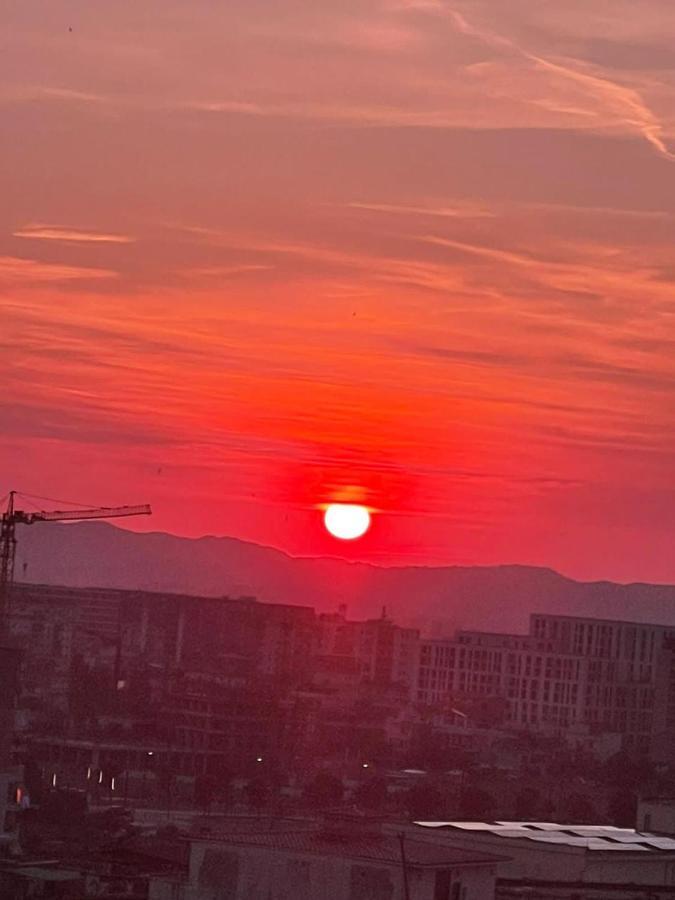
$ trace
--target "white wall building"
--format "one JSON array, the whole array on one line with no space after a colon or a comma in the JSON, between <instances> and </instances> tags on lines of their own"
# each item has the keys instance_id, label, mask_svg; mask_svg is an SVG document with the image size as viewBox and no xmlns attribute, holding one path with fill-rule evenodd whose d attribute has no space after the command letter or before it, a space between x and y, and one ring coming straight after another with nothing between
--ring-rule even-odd
<instances>
[{"instance_id":1,"label":"white wall building","mask_svg":"<svg viewBox=\"0 0 675 900\"><path fill-rule=\"evenodd\" d=\"M404 838L402 847L398 834L364 833L357 827L336 830L308 830L238 834L190 842L189 876L183 882L161 877L151 881L149 900L325 900L460 900L493 900L495 892L496 866L503 857L474 850L459 850L430 834Z\"/></svg>"},{"instance_id":2,"label":"white wall building","mask_svg":"<svg viewBox=\"0 0 675 900\"><path fill-rule=\"evenodd\" d=\"M675 837L675 798L653 797L638 800L636 828L642 831L648 831L656 834Z\"/></svg>"},{"instance_id":3,"label":"white wall building","mask_svg":"<svg viewBox=\"0 0 675 900\"><path fill-rule=\"evenodd\" d=\"M609 826L581 826L534 822L420 822L407 831L412 836L432 832L438 840L443 835L450 845L471 852L501 853L510 859L500 864L496 893L497 899L516 897L569 900L611 900L645 898L660 900L675 895L675 839Z\"/></svg>"}]
</instances>

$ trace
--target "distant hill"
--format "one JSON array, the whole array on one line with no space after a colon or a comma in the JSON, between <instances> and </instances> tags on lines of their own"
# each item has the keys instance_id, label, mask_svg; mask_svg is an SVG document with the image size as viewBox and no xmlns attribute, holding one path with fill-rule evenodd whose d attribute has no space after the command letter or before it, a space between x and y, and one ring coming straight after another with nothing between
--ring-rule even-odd
<instances>
[{"instance_id":1,"label":"distant hill","mask_svg":"<svg viewBox=\"0 0 675 900\"><path fill-rule=\"evenodd\" d=\"M212 596L252 595L263 601L311 605L322 611L331 611L344 602L351 617L378 616L385 605L389 614L402 624L414 624L433 634L451 633L457 627L519 632L526 630L530 611L675 624L675 585L623 584L608 582L580 583L548 569L513 565L493 567L381 567L329 558L293 558L275 549L226 537L182 538L163 533L133 533L99 521L65 525L37 525L19 528L16 570L17 579L38 583L137 589Z\"/></svg>"}]
</instances>

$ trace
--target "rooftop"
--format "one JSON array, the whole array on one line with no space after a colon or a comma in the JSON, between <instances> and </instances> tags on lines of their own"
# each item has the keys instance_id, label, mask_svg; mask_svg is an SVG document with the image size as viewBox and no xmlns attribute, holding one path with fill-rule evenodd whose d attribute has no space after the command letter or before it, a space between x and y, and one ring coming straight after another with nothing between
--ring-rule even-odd
<instances>
[{"instance_id":1,"label":"rooftop","mask_svg":"<svg viewBox=\"0 0 675 900\"><path fill-rule=\"evenodd\" d=\"M49 868L34 866L25 866L4 870L15 876L36 880L51 882L62 882L77 881L82 879L82 874L78 871L55 868Z\"/></svg>"},{"instance_id":2,"label":"rooftop","mask_svg":"<svg viewBox=\"0 0 675 900\"><path fill-rule=\"evenodd\" d=\"M262 848L277 851L301 852L380 862L398 866L402 864L401 842L394 835L341 835L322 832L297 831L279 833L229 834L203 840L233 845ZM403 845L407 864L412 867L421 868L451 867L474 864L489 864L504 861L506 857L477 851L473 851L426 842L422 840L412 840L406 837Z\"/></svg>"},{"instance_id":3,"label":"rooftop","mask_svg":"<svg viewBox=\"0 0 675 900\"><path fill-rule=\"evenodd\" d=\"M415 824L431 830L438 829L477 833L503 838L528 840L541 843L580 848L591 851L619 851L635 853L646 853L675 852L675 839L659 835L606 825L565 825L547 822L512 822L508 821L482 822L419 821Z\"/></svg>"}]
</instances>

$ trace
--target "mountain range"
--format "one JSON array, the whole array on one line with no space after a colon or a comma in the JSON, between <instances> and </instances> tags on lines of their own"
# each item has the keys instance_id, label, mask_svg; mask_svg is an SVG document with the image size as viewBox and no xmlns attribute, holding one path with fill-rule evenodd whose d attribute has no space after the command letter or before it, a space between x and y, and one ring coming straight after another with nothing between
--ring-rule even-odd
<instances>
[{"instance_id":1,"label":"mountain range","mask_svg":"<svg viewBox=\"0 0 675 900\"><path fill-rule=\"evenodd\" d=\"M421 566L382 567L332 558L294 558L276 549L228 537L185 538L164 533L136 533L102 522L21 526L17 532L16 580L81 587L105 587L210 596L254 596L261 601L309 605L320 611L333 611L344 603L351 618L380 616L383 609L398 622L422 628L428 634L449 635L458 627L519 633L527 630L529 613L536 612L675 624L675 585L625 584L610 582L577 582L550 569L518 565L425 567Z\"/></svg>"}]
</instances>

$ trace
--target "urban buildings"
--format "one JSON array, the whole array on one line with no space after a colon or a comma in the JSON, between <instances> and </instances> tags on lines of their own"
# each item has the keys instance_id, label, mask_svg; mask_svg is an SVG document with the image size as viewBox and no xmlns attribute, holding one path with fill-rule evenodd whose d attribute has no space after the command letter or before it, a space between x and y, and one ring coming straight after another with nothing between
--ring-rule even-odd
<instances>
[{"instance_id":1,"label":"urban buildings","mask_svg":"<svg viewBox=\"0 0 675 900\"><path fill-rule=\"evenodd\" d=\"M344 605L334 614L322 614L318 616L316 656L353 663L360 678L382 686L398 685L404 695L409 696L414 687L417 671L420 634L418 630L398 626L388 617L383 609L381 618L362 621L348 621Z\"/></svg>"},{"instance_id":2,"label":"urban buildings","mask_svg":"<svg viewBox=\"0 0 675 900\"><path fill-rule=\"evenodd\" d=\"M226 897L236 900L314 900L319 897L334 900L490 900L494 899L497 865L506 858L500 854L454 848L430 835L410 836L384 831L381 825L351 817L302 826L287 823L280 829L239 832L190 841L189 870L182 879L156 878L151 881L149 900L203 900L207 898Z\"/></svg>"},{"instance_id":3,"label":"urban buildings","mask_svg":"<svg viewBox=\"0 0 675 900\"><path fill-rule=\"evenodd\" d=\"M386 615L363 621L350 619L343 608L329 615L304 606L261 603L251 598L203 598L178 595L17 585L13 595L11 625L13 639L22 646L21 685L15 717L17 726L15 753L35 756L49 781L90 791L92 778L131 797L170 774L175 779L211 775L290 772L310 777L319 767L400 766L452 766L466 755L482 763L505 761L505 736L528 734L564 741L605 759L622 748L638 757L650 749L654 760L668 764L675 741L675 627L532 614L528 634L518 635L464 630L446 639L423 638L417 630L400 627Z\"/></svg>"},{"instance_id":4,"label":"urban buildings","mask_svg":"<svg viewBox=\"0 0 675 900\"><path fill-rule=\"evenodd\" d=\"M675 840L626 828L593 825L581 826L542 822L466 822L420 822L405 831L412 837L432 833L436 840L446 839L449 846L461 848L466 852L500 853L507 857L499 866L495 897L499 900L528 897L540 900L665 900L675 894Z\"/></svg>"},{"instance_id":5,"label":"urban buildings","mask_svg":"<svg viewBox=\"0 0 675 900\"><path fill-rule=\"evenodd\" d=\"M452 697L457 705L493 698L492 716L506 727L548 733L589 734L614 733L621 734L625 748L639 753L648 751L656 728L666 731L666 718L673 715L668 704L675 704L675 694L669 690L672 679L671 650L675 627L535 614L531 616L529 635L514 635L460 630L453 639L421 640L416 695L418 703L441 703ZM658 690L660 705L655 704Z\"/></svg>"}]
</instances>

